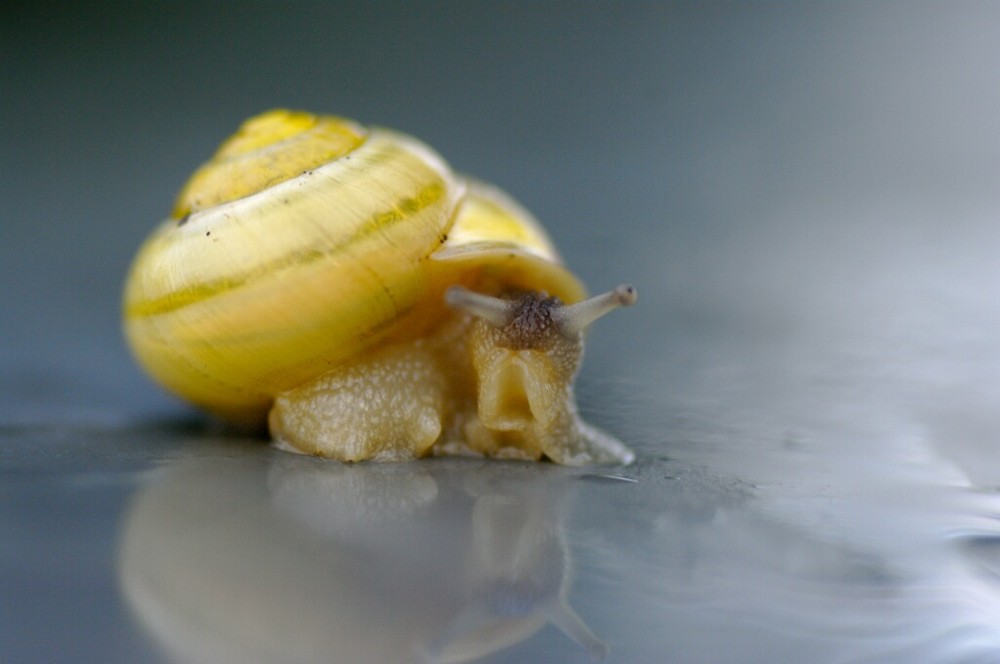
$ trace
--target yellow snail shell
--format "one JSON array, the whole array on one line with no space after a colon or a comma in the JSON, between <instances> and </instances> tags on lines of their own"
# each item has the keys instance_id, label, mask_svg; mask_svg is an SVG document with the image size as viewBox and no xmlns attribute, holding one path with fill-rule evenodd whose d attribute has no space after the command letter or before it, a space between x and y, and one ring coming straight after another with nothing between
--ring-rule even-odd
<instances>
[{"instance_id":1,"label":"yellow snail shell","mask_svg":"<svg viewBox=\"0 0 1000 664\"><path fill-rule=\"evenodd\" d=\"M571 464L630 462L633 454L621 443L585 425L577 415L571 384L581 357L583 328L609 309L634 302L635 290L625 286L586 301L583 285L564 266L544 230L526 211L497 189L454 174L441 157L423 143L397 132L364 127L345 119L277 109L248 120L187 183L170 215L143 244L128 275L124 300L124 333L139 362L166 388L226 420L240 424L269 423L274 439L287 449L344 460L399 459L449 452L550 460Z\"/></svg>"}]
</instances>

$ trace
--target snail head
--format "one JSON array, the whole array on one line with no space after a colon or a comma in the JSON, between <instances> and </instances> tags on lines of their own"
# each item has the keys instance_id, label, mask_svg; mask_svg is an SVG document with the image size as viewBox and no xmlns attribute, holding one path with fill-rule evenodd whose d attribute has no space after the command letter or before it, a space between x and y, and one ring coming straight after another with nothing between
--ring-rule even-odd
<instances>
[{"instance_id":1,"label":"snail head","mask_svg":"<svg viewBox=\"0 0 1000 664\"><path fill-rule=\"evenodd\" d=\"M623 285L611 291L571 305L539 292L524 293L508 299L485 295L455 286L446 292L446 302L453 308L471 314L477 319L471 330L470 349L478 380L478 416L483 426L495 431L521 432L547 430L573 413L572 381L581 363L583 352L583 332L597 319L616 308L633 304L638 294L632 286Z\"/></svg>"}]
</instances>

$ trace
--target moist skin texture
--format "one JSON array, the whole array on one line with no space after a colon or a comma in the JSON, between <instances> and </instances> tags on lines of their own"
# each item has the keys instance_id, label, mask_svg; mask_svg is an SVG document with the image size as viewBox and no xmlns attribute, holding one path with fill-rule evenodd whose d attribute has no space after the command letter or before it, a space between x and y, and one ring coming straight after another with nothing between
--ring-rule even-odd
<instances>
[{"instance_id":1,"label":"moist skin texture","mask_svg":"<svg viewBox=\"0 0 1000 664\"><path fill-rule=\"evenodd\" d=\"M552 322L552 309L561 305L557 299L531 294L519 298L516 314L501 327L467 315L457 315L433 337L397 345L332 370L305 385L278 395L268 419L274 440L284 449L346 461L379 460L402 460L434 454L470 454L519 459L550 459L560 464L577 465L632 462L634 456L623 444L580 421L571 385L582 358L582 334L562 335Z\"/></svg>"}]
</instances>

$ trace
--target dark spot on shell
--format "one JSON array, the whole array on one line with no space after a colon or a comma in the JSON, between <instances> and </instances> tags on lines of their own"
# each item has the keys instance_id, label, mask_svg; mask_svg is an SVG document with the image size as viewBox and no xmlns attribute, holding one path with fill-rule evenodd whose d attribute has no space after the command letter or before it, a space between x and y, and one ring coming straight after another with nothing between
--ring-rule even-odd
<instances>
[{"instance_id":1,"label":"dark spot on shell","mask_svg":"<svg viewBox=\"0 0 1000 664\"><path fill-rule=\"evenodd\" d=\"M190 213L187 213L178 220L177 225L179 227L185 225L188 221L190 217Z\"/></svg>"},{"instance_id":2,"label":"dark spot on shell","mask_svg":"<svg viewBox=\"0 0 1000 664\"><path fill-rule=\"evenodd\" d=\"M211 235L211 231L207 231L205 235L206 235L206 237Z\"/></svg>"}]
</instances>

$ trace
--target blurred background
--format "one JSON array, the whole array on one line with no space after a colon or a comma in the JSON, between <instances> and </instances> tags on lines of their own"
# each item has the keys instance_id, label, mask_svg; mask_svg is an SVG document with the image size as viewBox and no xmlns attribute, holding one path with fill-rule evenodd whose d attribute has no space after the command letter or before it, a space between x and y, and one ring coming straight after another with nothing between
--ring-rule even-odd
<instances>
[{"instance_id":1,"label":"blurred background","mask_svg":"<svg viewBox=\"0 0 1000 664\"><path fill-rule=\"evenodd\" d=\"M624 608L605 621L638 658L668 647L652 639L665 624L681 661L712 661L694 635L717 633L719 614L682 611L686 599L708 596L734 622L760 611L760 587L774 589L782 569L754 575L762 561L817 560L815 548L773 548L778 543L835 539L833 549L879 559L864 579L908 578L948 593L894 596L879 612L898 610L902 598L921 609L860 630L872 638L913 632L960 635L891 651L888 638L862 654L885 661L995 661L1000 645L993 574L999 567L994 529L1000 436L1000 5L988 2L916 3L439 3L94 3L8 3L0 20L0 413L5 440L0 453L0 488L19 511L6 514L8 570L3 586L42 615L45 602L28 589L58 562L24 562L65 535L65 524L95 521L90 541L96 597L117 597L109 566L123 503L145 475L114 479L110 493L82 494L66 483L82 467L99 474L126 458L130 473L175 450L192 412L141 374L121 340L119 308L123 278L136 248L167 211L184 180L244 118L277 105L333 113L406 131L435 147L455 168L506 188L546 225L567 261L593 291L630 281L640 289L639 304L595 326L579 387L583 412L639 450L638 478L681 478L667 489L655 483L594 515L588 532L627 528L633 514L639 530L685 540L690 522L663 507L682 504L714 514L749 490L755 507L710 538L711 570L752 570L722 578L744 591L663 595L692 580L668 564L704 555L706 548L664 552L642 538L643 574L677 582L634 613ZM794 639L744 634L712 642L713 652L808 657L817 642L832 648L854 627L823 622L831 606L820 602ZM6 628L18 652L37 653L38 639ZM22 482L41 474L52 483L44 494ZM622 565L628 556L617 549L599 564ZM848 603L843 616L875 610ZM958 562L961 579L938 576ZM767 616L780 624L796 612Z\"/></svg>"},{"instance_id":2,"label":"blurred background","mask_svg":"<svg viewBox=\"0 0 1000 664\"><path fill-rule=\"evenodd\" d=\"M2 199L2 412L4 422L115 420L176 409L134 366L120 341L119 302L123 276L139 243L166 213L183 181L245 117L278 105L334 113L407 131L437 148L455 167L508 189L547 225L567 260L593 289L633 280L642 292L643 306L603 322L590 361L614 357L608 370L658 388L687 379L686 366L706 359L661 342L691 333L783 345L806 325L834 334L929 324L942 303L997 309L987 296L996 282L1000 87L995 65L1000 54L993 3L839 3L830 5L639 3L300 3L287 6L253 3L14 4L2 20L0 184ZM612 339L635 340L612 350Z\"/></svg>"}]
</instances>

